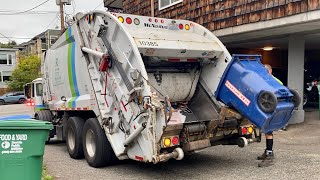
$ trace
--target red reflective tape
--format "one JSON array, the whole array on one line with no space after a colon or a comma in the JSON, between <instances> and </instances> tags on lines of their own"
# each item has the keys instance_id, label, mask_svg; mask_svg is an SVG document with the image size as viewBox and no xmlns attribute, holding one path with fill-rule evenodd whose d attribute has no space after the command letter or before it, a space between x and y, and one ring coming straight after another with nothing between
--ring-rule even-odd
<instances>
[{"instance_id":1,"label":"red reflective tape","mask_svg":"<svg viewBox=\"0 0 320 180\"><path fill-rule=\"evenodd\" d=\"M143 161L143 157L137 156L135 156L135 160L136 159L140 161Z\"/></svg>"},{"instance_id":2,"label":"red reflective tape","mask_svg":"<svg viewBox=\"0 0 320 180\"><path fill-rule=\"evenodd\" d=\"M65 108L65 110L69 110L69 108Z\"/></svg>"},{"instance_id":3,"label":"red reflective tape","mask_svg":"<svg viewBox=\"0 0 320 180\"><path fill-rule=\"evenodd\" d=\"M60 108L57 108L57 110L60 110Z\"/></svg>"},{"instance_id":4,"label":"red reflective tape","mask_svg":"<svg viewBox=\"0 0 320 180\"><path fill-rule=\"evenodd\" d=\"M173 62L180 62L180 59L168 59L168 61Z\"/></svg>"},{"instance_id":5,"label":"red reflective tape","mask_svg":"<svg viewBox=\"0 0 320 180\"><path fill-rule=\"evenodd\" d=\"M75 110L75 108L71 108L71 110Z\"/></svg>"},{"instance_id":6,"label":"red reflective tape","mask_svg":"<svg viewBox=\"0 0 320 180\"><path fill-rule=\"evenodd\" d=\"M122 100L121 102L125 111L127 111L127 110Z\"/></svg>"},{"instance_id":7,"label":"red reflective tape","mask_svg":"<svg viewBox=\"0 0 320 180\"><path fill-rule=\"evenodd\" d=\"M198 62L198 60L196 59L187 59L187 62Z\"/></svg>"},{"instance_id":8,"label":"red reflective tape","mask_svg":"<svg viewBox=\"0 0 320 180\"><path fill-rule=\"evenodd\" d=\"M81 108L77 108L77 110L81 110Z\"/></svg>"},{"instance_id":9,"label":"red reflective tape","mask_svg":"<svg viewBox=\"0 0 320 180\"><path fill-rule=\"evenodd\" d=\"M241 93L243 92L241 92L232 84L227 80L225 83L225 86L236 96L247 106L249 106L251 102L246 96Z\"/></svg>"},{"instance_id":10,"label":"red reflective tape","mask_svg":"<svg viewBox=\"0 0 320 180\"><path fill-rule=\"evenodd\" d=\"M88 108L83 108L83 110L88 110Z\"/></svg>"}]
</instances>

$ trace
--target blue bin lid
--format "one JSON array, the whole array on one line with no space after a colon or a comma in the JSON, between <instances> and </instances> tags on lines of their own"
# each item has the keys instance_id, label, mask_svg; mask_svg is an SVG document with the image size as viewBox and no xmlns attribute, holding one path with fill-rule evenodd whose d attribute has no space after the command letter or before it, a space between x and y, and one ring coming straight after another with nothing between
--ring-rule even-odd
<instances>
[{"instance_id":1,"label":"blue bin lid","mask_svg":"<svg viewBox=\"0 0 320 180\"><path fill-rule=\"evenodd\" d=\"M0 117L0 120L15 120L26 119L30 119L33 117L30 115L23 114L25 115L16 115L6 116Z\"/></svg>"}]
</instances>

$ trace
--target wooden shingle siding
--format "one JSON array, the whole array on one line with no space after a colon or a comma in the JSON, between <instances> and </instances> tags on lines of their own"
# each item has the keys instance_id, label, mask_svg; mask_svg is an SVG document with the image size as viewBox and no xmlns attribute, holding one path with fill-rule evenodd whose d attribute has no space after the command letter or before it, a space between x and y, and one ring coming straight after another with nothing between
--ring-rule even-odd
<instances>
[{"instance_id":1,"label":"wooden shingle siding","mask_svg":"<svg viewBox=\"0 0 320 180\"><path fill-rule=\"evenodd\" d=\"M159 11L158 0L154 0L155 14L156 17L160 17L176 19L185 19L193 21L203 25L211 30L215 30L251 23L279 18L320 9L320 0L184 0L183 2ZM149 16L151 15L151 7L150 0L123 0L124 11L125 13Z\"/></svg>"}]
</instances>

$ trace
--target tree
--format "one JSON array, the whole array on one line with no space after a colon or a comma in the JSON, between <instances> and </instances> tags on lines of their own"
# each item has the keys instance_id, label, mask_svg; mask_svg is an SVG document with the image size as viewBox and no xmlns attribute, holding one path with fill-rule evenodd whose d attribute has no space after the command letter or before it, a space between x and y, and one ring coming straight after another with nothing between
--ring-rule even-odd
<instances>
[{"instance_id":1,"label":"tree","mask_svg":"<svg viewBox=\"0 0 320 180\"><path fill-rule=\"evenodd\" d=\"M12 48L18 44L14 41L10 41L7 43L1 43L0 41L0 48Z\"/></svg>"},{"instance_id":2,"label":"tree","mask_svg":"<svg viewBox=\"0 0 320 180\"><path fill-rule=\"evenodd\" d=\"M25 84L30 82L35 79L41 76L40 67L41 69L41 60L38 56L34 55L29 56L23 57L22 57L19 62L18 66L16 68L12 73L12 76L10 77L10 81L7 82L8 86L11 90L22 90Z\"/></svg>"}]
</instances>

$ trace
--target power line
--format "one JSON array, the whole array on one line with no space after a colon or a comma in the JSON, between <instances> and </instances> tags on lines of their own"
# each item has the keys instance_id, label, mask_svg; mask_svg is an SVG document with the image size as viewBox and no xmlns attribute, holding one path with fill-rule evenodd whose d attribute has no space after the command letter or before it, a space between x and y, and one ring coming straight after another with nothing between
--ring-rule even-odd
<instances>
[{"instance_id":1,"label":"power line","mask_svg":"<svg viewBox=\"0 0 320 180\"><path fill-rule=\"evenodd\" d=\"M32 11L33 10L37 8L50 1L51 0L47 0L43 2L32 8L27 10L14 13L6 14L7 15L14 15L21 14ZM4 15L3 13L2 15Z\"/></svg>"},{"instance_id":2,"label":"power line","mask_svg":"<svg viewBox=\"0 0 320 180\"><path fill-rule=\"evenodd\" d=\"M44 30L45 31L49 28L52 23L58 18L58 12L55 17L47 26Z\"/></svg>"},{"instance_id":3,"label":"power line","mask_svg":"<svg viewBox=\"0 0 320 180\"><path fill-rule=\"evenodd\" d=\"M9 39L7 38L14 39L32 39L32 37L0 37L0 39ZM10 41L11 41L11 40L10 39Z\"/></svg>"},{"instance_id":4,"label":"power line","mask_svg":"<svg viewBox=\"0 0 320 180\"><path fill-rule=\"evenodd\" d=\"M2 9L4 10L0 10L0 13L17 13L22 11L24 10L12 10ZM43 10L41 11L32 11L29 13L33 12L46 13L55 13L59 11L47 11Z\"/></svg>"},{"instance_id":5,"label":"power line","mask_svg":"<svg viewBox=\"0 0 320 180\"><path fill-rule=\"evenodd\" d=\"M4 35L0 32L0 36L1 34L2 36L10 41L14 41L8 37Z\"/></svg>"},{"instance_id":6,"label":"power line","mask_svg":"<svg viewBox=\"0 0 320 180\"><path fill-rule=\"evenodd\" d=\"M9 14L11 15L8 14L0 13L0 16L14 16L29 15L44 15L55 14L53 13L36 13L28 12L30 13L16 14Z\"/></svg>"},{"instance_id":7,"label":"power line","mask_svg":"<svg viewBox=\"0 0 320 180\"><path fill-rule=\"evenodd\" d=\"M94 11L96 9L107 1L108 0L103 0L103 2L98 5L98 6L93 9ZM112 2L111 3L115 2L115 0Z\"/></svg>"}]
</instances>

